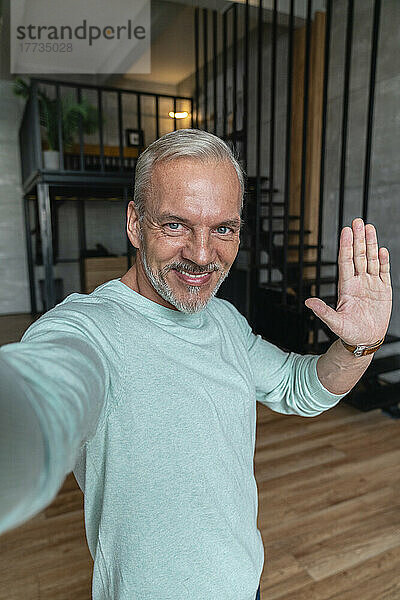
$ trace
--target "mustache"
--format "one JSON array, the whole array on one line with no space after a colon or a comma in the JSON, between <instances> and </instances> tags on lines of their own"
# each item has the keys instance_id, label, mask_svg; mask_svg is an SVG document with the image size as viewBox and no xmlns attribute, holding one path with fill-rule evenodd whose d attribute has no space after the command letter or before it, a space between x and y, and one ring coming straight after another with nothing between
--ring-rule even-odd
<instances>
[{"instance_id":1,"label":"mustache","mask_svg":"<svg viewBox=\"0 0 400 600\"><path fill-rule=\"evenodd\" d=\"M204 273L210 273L216 271L223 271L222 267L216 263L210 263L209 265L201 267L193 263L191 264L184 263L179 261L180 262L175 262L165 266L162 270L164 275L171 270L183 270L193 274Z\"/></svg>"}]
</instances>

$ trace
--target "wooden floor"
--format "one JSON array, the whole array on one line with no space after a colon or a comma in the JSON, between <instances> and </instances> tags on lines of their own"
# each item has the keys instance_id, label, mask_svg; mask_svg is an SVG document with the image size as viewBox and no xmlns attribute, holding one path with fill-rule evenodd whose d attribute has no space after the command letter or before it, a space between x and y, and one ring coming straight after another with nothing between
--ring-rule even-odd
<instances>
[{"instance_id":1,"label":"wooden floor","mask_svg":"<svg viewBox=\"0 0 400 600\"><path fill-rule=\"evenodd\" d=\"M312 419L277 415L259 404L255 464L259 493L259 526L264 540L266 559L261 585L263 600L400 600L400 421L391 420L378 411L360 413L344 403L322 415ZM55 501L39 515L24 525L0 537L0 600L90 600L92 562L86 545L83 516L83 497L71 473L67 478ZM0 317L0 344L17 340L29 322L29 317Z\"/></svg>"}]
</instances>

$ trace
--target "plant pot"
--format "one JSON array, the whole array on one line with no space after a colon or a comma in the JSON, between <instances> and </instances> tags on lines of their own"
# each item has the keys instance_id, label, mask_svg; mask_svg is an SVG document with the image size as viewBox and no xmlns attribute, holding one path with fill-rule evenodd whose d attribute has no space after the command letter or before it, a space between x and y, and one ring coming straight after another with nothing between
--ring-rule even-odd
<instances>
[{"instance_id":1,"label":"plant pot","mask_svg":"<svg viewBox=\"0 0 400 600\"><path fill-rule=\"evenodd\" d=\"M44 168L46 169L57 170L59 169L59 151L49 150L45 150L43 153Z\"/></svg>"}]
</instances>

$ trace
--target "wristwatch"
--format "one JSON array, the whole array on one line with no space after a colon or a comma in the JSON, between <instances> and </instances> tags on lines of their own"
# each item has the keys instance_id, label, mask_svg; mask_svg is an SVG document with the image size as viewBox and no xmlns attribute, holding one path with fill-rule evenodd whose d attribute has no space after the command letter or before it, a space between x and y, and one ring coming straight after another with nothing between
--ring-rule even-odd
<instances>
[{"instance_id":1,"label":"wristwatch","mask_svg":"<svg viewBox=\"0 0 400 600\"><path fill-rule=\"evenodd\" d=\"M344 347L349 351L354 354L355 357L360 357L368 355L373 353L377 351L383 343L385 338L383 338L377 342L373 344L368 346L364 345L356 345L356 346L348 344L342 340L341 341Z\"/></svg>"}]
</instances>

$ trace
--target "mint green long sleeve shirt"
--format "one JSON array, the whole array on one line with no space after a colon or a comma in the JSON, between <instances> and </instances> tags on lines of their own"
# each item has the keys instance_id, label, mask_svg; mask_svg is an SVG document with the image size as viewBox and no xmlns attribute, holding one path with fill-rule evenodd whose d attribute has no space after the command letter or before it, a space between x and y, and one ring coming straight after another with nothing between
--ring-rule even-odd
<instances>
[{"instance_id":1,"label":"mint green long sleeve shirt","mask_svg":"<svg viewBox=\"0 0 400 600\"><path fill-rule=\"evenodd\" d=\"M94 563L92 588L93 600L254 600L263 567L264 554L262 539L257 526L257 485L253 474L257 400L277 412L312 417L335 405L344 396L332 394L321 385L316 372L317 356L286 353L253 333L245 318L229 302L214 297L203 311L190 315L155 304L116 279L97 288L91 295L72 294L30 326L19 343L8 344L0 349L0 436L0 533L18 525L39 512L54 499L66 475L72 470L85 496L85 521L87 541Z\"/></svg>"}]
</instances>

